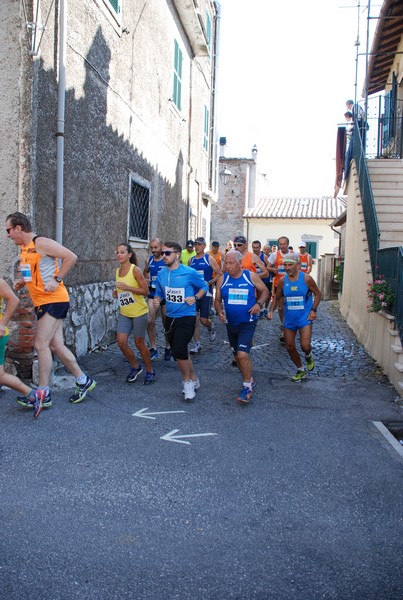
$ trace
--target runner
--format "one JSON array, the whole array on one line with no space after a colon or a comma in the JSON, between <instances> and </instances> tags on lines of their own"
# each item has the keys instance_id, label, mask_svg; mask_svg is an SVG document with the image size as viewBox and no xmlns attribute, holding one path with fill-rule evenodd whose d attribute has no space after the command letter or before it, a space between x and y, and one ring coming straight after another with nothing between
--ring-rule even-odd
<instances>
[{"instance_id":1,"label":"runner","mask_svg":"<svg viewBox=\"0 0 403 600\"><path fill-rule=\"evenodd\" d=\"M210 255L205 253L206 241L202 236L195 239L195 247L196 255L190 261L189 266L197 271L198 275L208 284L208 291L197 303L196 310L197 314L195 330L194 334L195 346L190 350L190 354L196 354L201 352L200 333L199 320L202 325L208 329L210 342L214 342L216 335L214 324L210 319L210 311L213 295L213 288L214 276L219 277L222 273L221 269L217 264L216 260Z\"/></svg>"},{"instance_id":2,"label":"runner","mask_svg":"<svg viewBox=\"0 0 403 600\"><path fill-rule=\"evenodd\" d=\"M274 253L271 254L268 260L268 268L269 272L273 273L273 297L275 296L277 288L282 277L284 276L285 272L283 261L284 257L289 253L289 238L283 236L278 239L278 250ZM278 304L278 312L281 324L280 331L280 343L285 341L283 330L284 312L284 300L282 297Z\"/></svg>"},{"instance_id":3,"label":"runner","mask_svg":"<svg viewBox=\"0 0 403 600\"><path fill-rule=\"evenodd\" d=\"M255 384L252 375L252 364L249 352L251 347L259 313L268 295L268 289L257 274L242 269L242 254L236 250L228 252L225 258L225 273L219 279L217 283L215 306L217 314L221 322L226 323L228 337L237 365L241 372L243 379L243 387L236 401L242 404L249 404ZM225 314L222 305L222 300L224 302Z\"/></svg>"},{"instance_id":4,"label":"runner","mask_svg":"<svg viewBox=\"0 0 403 600\"><path fill-rule=\"evenodd\" d=\"M157 276L156 285L156 293L153 301L155 308L158 308L162 300L166 299L166 332L170 345L172 354L178 365L183 381L183 394L186 401L195 398L195 390L199 389L200 383L194 370L193 365L188 353L188 345L194 333L196 318L196 302L208 291L208 286L197 273L194 269L180 263L181 247L177 242L166 242L163 246L162 253L164 257L164 262L167 268L160 271Z\"/></svg>"},{"instance_id":5,"label":"runner","mask_svg":"<svg viewBox=\"0 0 403 600\"><path fill-rule=\"evenodd\" d=\"M186 266L190 265L189 264L190 259L196 254L194 248L194 241L190 239L186 242L186 246L181 252L181 257L180 262Z\"/></svg>"},{"instance_id":6,"label":"runner","mask_svg":"<svg viewBox=\"0 0 403 600\"><path fill-rule=\"evenodd\" d=\"M312 262L312 257L306 250L306 242L302 241L301 241L299 245L299 255L300 265L301 271L302 271L307 274L310 274L312 270L313 260Z\"/></svg>"},{"instance_id":7,"label":"runner","mask_svg":"<svg viewBox=\"0 0 403 600\"><path fill-rule=\"evenodd\" d=\"M49 381L53 363L52 352L56 354L63 364L76 377L76 388L69 401L75 404L80 403L96 385L95 381L81 370L74 355L65 345L63 335L63 320L66 316L69 308L69 297L62 280L76 263L77 257L73 252L51 239L35 235L32 231L31 223L25 215L18 211L7 216L6 223L7 234L20 248L20 264L22 279L13 284L16 292L26 285L38 318L34 345L38 356L39 374L39 386L35 392L34 416L38 417L45 403L51 406L51 396L49 386ZM24 399L20 397L16 401L22 404ZM29 409L32 403L27 400L26 405Z\"/></svg>"},{"instance_id":8,"label":"runner","mask_svg":"<svg viewBox=\"0 0 403 600\"><path fill-rule=\"evenodd\" d=\"M284 309L284 333L287 350L291 359L297 368L297 373L292 377L292 381L299 382L307 377L307 371L313 371L315 364L312 354L311 338L312 334L312 322L316 320L318 307L321 297L321 293L312 277L300 271L299 255L289 254L282 258L286 274L281 279L276 289L276 294L266 319L271 320L276 307L283 296L285 298ZM296 348L296 335L299 331L301 349L305 355L307 370L303 367L301 357Z\"/></svg>"},{"instance_id":9,"label":"runner","mask_svg":"<svg viewBox=\"0 0 403 600\"><path fill-rule=\"evenodd\" d=\"M159 358L159 354L157 346L156 321L157 311L154 306L152 301L155 294L156 278L159 271L165 266L162 254L162 244L159 238L155 238L150 241L150 248L151 254L148 258L144 270L144 275L149 284L148 305L149 310L148 319L148 324L147 329L150 342L150 350L151 360ZM169 361L171 358L171 351L165 335L165 341L164 360ZM165 318L166 314L165 301L162 301L160 308L161 317L164 329L165 331Z\"/></svg>"},{"instance_id":10,"label":"runner","mask_svg":"<svg viewBox=\"0 0 403 600\"><path fill-rule=\"evenodd\" d=\"M257 273L257 269L260 269L259 273L259 277L262 279L268 277L268 271L265 265L255 253L248 251L247 242L245 236L239 235L234 237L234 249L238 251L242 256L242 268Z\"/></svg>"},{"instance_id":11,"label":"runner","mask_svg":"<svg viewBox=\"0 0 403 600\"><path fill-rule=\"evenodd\" d=\"M262 250L261 243L258 239L252 242L252 250L255 255L262 261L267 269L268 263L267 265L268 257ZM265 303L265 309L260 311L259 318L267 315L267 307L266 302L268 303L270 299L271 291L271 275L268 271L267 277L262 278L263 283L265 284L269 291L269 296ZM260 276L261 270L258 266L256 269L257 274ZM269 248L266 245L265 248Z\"/></svg>"},{"instance_id":12,"label":"runner","mask_svg":"<svg viewBox=\"0 0 403 600\"><path fill-rule=\"evenodd\" d=\"M143 370L142 366L138 364L135 354L129 344L129 335L133 333L135 344L140 353L146 368L146 373L143 383L147 385L154 383L156 376L151 360L150 352L145 343L145 337L148 321L148 308L145 296L149 296L147 283L137 263L136 255L129 244L123 243L117 247L116 252L117 259L120 266L116 271L116 289L113 296L119 299L120 312L117 327L117 344L130 365L130 370L126 378L127 383L134 383Z\"/></svg>"}]
</instances>

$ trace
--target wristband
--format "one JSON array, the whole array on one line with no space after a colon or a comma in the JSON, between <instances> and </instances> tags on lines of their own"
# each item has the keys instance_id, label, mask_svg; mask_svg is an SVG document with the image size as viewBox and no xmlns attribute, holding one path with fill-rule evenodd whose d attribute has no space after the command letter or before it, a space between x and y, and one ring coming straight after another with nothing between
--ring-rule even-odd
<instances>
[{"instance_id":1,"label":"wristband","mask_svg":"<svg viewBox=\"0 0 403 600\"><path fill-rule=\"evenodd\" d=\"M200 298L196 296L198 295L194 295L195 300L198 301L199 299Z\"/></svg>"},{"instance_id":2,"label":"wristband","mask_svg":"<svg viewBox=\"0 0 403 600\"><path fill-rule=\"evenodd\" d=\"M312 311L316 313L317 313L317 308L311 308Z\"/></svg>"}]
</instances>

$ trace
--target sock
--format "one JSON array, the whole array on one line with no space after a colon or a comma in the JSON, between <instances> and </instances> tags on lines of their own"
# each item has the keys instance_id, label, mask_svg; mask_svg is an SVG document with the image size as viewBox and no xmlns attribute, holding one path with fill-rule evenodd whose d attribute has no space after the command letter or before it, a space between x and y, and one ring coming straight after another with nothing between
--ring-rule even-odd
<instances>
[{"instance_id":1,"label":"sock","mask_svg":"<svg viewBox=\"0 0 403 600\"><path fill-rule=\"evenodd\" d=\"M49 393L49 387L47 386L38 386L38 390L39 388L45 390L46 394L46 397Z\"/></svg>"},{"instance_id":2,"label":"sock","mask_svg":"<svg viewBox=\"0 0 403 600\"><path fill-rule=\"evenodd\" d=\"M250 381L248 382L243 382L243 387L248 388L250 390L252 390L252 382Z\"/></svg>"},{"instance_id":3,"label":"sock","mask_svg":"<svg viewBox=\"0 0 403 600\"><path fill-rule=\"evenodd\" d=\"M307 353L309 354L305 354L306 359L308 359L312 357L312 352Z\"/></svg>"},{"instance_id":4,"label":"sock","mask_svg":"<svg viewBox=\"0 0 403 600\"><path fill-rule=\"evenodd\" d=\"M80 385L84 385L87 381L88 378L86 374L83 374L76 378L76 383Z\"/></svg>"}]
</instances>

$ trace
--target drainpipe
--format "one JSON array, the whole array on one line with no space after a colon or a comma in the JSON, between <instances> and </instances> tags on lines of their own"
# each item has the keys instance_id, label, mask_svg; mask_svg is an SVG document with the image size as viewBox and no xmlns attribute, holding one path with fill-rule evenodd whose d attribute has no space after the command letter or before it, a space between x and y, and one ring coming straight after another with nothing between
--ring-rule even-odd
<instances>
[{"instance_id":1,"label":"drainpipe","mask_svg":"<svg viewBox=\"0 0 403 600\"><path fill-rule=\"evenodd\" d=\"M63 227L64 205L64 142L65 120L65 104L66 82L66 68L67 26L67 0L60 0L59 7L59 50L58 73L58 95L57 118L56 145L56 241L61 244L63 243Z\"/></svg>"}]
</instances>

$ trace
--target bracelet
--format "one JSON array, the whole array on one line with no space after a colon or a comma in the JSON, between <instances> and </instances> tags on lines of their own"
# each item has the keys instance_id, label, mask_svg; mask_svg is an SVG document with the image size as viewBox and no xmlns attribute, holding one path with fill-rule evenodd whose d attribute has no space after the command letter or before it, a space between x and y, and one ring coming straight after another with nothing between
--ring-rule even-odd
<instances>
[{"instance_id":1,"label":"bracelet","mask_svg":"<svg viewBox=\"0 0 403 600\"><path fill-rule=\"evenodd\" d=\"M317 308L311 308L311 311L315 312L316 314L317 312Z\"/></svg>"}]
</instances>

